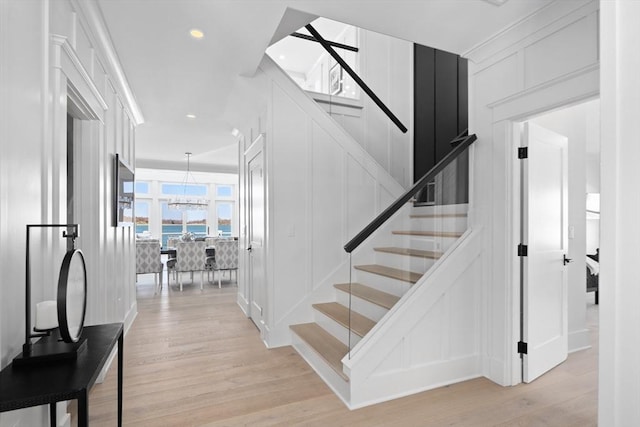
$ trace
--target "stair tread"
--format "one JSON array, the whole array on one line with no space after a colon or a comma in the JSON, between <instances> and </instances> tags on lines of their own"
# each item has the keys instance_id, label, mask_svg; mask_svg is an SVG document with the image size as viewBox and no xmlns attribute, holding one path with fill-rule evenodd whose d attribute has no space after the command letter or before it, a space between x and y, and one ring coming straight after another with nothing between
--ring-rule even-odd
<instances>
[{"instance_id":1,"label":"stair tread","mask_svg":"<svg viewBox=\"0 0 640 427\"><path fill-rule=\"evenodd\" d=\"M399 297L370 287L359 283L344 283L334 285L335 288L370 302L387 309L391 309L400 298Z\"/></svg>"},{"instance_id":2,"label":"stair tread","mask_svg":"<svg viewBox=\"0 0 640 427\"><path fill-rule=\"evenodd\" d=\"M348 347L341 342L336 338L321 327L315 323L306 323L304 324L290 325L290 329L310 346L319 356L325 360L330 367L336 371L336 373L346 381L350 380L343 371L343 365L341 361L344 356L348 353Z\"/></svg>"},{"instance_id":3,"label":"stair tread","mask_svg":"<svg viewBox=\"0 0 640 427\"><path fill-rule=\"evenodd\" d=\"M397 230L392 232L392 234L397 235L410 235L432 237L436 237L457 238L463 236L463 232L438 231L433 231L411 230Z\"/></svg>"},{"instance_id":4,"label":"stair tread","mask_svg":"<svg viewBox=\"0 0 640 427\"><path fill-rule=\"evenodd\" d=\"M411 213L410 218L457 218L468 217L467 213L442 213L440 214L412 214Z\"/></svg>"},{"instance_id":5,"label":"stair tread","mask_svg":"<svg viewBox=\"0 0 640 427\"><path fill-rule=\"evenodd\" d=\"M313 308L321 312L343 326L349 329L349 320L350 322L352 331L361 337L365 335L375 326L376 322L354 311L349 312L348 308L336 302L332 302L328 303L323 303L313 304Z\"/></svg>"},{"instance_id":6,"label":"stair tread","mask_svg":"<svg viewBox=\"0 0 640 427\"><path fill-rule=\"evenodd\" d=\"M422 273L413 272L380 265L375 264L371 265L357 265L353 267L357 269L380 275L391 278L413 283L417 282L422 276Z\"/></svg>"},{"instance_id":7,"label":"stair tread","mask_svg":"<svg viewBox=\"0 0 640 427\"><path fill-rule=\"evenodd\" d=\"M395 247L379 247L374 249L375 251L395 254L404 255L423 258L435 259L439 259L444 253L437 251L432 251L415 249L411 248Z\"/></svg>"}]
</instances>

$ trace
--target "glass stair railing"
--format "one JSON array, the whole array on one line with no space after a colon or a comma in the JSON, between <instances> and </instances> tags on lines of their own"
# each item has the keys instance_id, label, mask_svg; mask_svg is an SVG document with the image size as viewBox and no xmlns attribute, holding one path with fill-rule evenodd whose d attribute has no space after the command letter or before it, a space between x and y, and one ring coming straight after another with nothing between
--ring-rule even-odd
<instances>
[{"instance_id":1,"label":"glass stair railing","mask_svg":"<svg viewBox=\"0 0 640 427\"><path fill-rule=\"evenodd\" d=\"M337 297L336 303L323 304L314 308L346 328L348 335L344 338L349 356L356 345L423 276L467 230L468 190L468 153L470 145L476 140L476 135L467 135L466 131L452 141L454 148L412 187L372 221L350 241L344 247L350 258L349 282L335 285Z\"/></svg>"}]
</instances>

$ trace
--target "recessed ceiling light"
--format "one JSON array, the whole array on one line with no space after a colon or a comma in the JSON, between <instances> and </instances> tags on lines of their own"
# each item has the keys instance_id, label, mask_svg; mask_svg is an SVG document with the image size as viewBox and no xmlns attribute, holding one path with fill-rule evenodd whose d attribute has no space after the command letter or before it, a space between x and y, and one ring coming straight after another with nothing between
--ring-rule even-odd
<instances>
[{"instance_id":1,"label":"recessed ceiling light","mask_svg":"<svg viewBox=\"0 0 640 427\"><path fill-rule=\"evenodd\" d=\"M195 39L201 39L204 37L204 33L201 30L197 29L191 29L190 31L190 35Z\"/></svg>"},{"instance_id":2,"label":"recessed ceiling light","mask_svg":"<svg viewBox=\"0 0 640 427\"><path fill-rule=\"evenodd\" d=\"M187 114L186 117L190 119L194 119L197 117L193 114Z\"/></svg>"},{"instance_id":3,"label":"recessed ceiling light","mask_svg":"<svg viewBox=\"0 0 640 427\"><path fill-rule=\"evenodd\" d=\"M279 55L279 59L284 60L285 59L285 55Z\"/></svg>"},{"instance_id":4,"label":"recessed ceiling light","mask_svg":"<svg viewBox=\"0 0 640 427\"><path fill-rule=\"evenodd\" d=\"M237 137L240 135L240 131L236 128L233 128L231 132L232 136Z\"/></svg>"}]
</instances>

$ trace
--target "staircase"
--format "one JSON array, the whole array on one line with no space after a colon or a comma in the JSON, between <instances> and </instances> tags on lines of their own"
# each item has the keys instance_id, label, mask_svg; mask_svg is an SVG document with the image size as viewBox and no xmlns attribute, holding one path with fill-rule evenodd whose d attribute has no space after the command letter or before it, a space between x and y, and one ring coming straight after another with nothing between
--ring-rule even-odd
<instances>
[{"instance_id":1,"label":"staircase","mask_svg":"<svg viewBox=\"0 0 640 427\"><path fill-rule=\"evenodd\" d=\"M293 347L303 356L333 390L350 406L350 377L342 362L356 346L379 323L384 323L386 315L402 298L467 230L467 205L411 207L403 210L405 217L394 221L394 228L377 236L367 254L358 254L353 270L352 283L335 283L335 301L313 304L315 322L291 325ZM373 260L373 263L357 264L360 259Z\"/></svg>"}]
</instances>

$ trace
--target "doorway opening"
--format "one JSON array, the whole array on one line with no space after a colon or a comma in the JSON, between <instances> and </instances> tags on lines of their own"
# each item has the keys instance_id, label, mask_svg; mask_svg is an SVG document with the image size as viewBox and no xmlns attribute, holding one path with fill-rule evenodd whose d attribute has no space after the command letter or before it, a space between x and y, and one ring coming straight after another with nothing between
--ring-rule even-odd
<instances>
[{"instance_id":1,"label":"doorway opening","mask_svg":"<svg viewBox=\"0 0 640 427\"><path fill-rule=\"evenodd\" d=\"M515 292L519 294L520 332L518 349L523 382L531 382L565 360L571 353L589 349L596 369L598 345L599 202L600 184L600 125L599 98L544 113L514 124L514 152L523 147L527 147L525 158L518 161L514 169L514 178L519 184L514 186L514 204L519 212L515 215L514 234L519 239L518 244L528 244L526 256L518 256L516 262L520 281ZM567 141L566 159L562 160L560 151L549 149L548 140L554 135ZM557 178L562 170L562 161L566 161L567 189L562 189ZM566 212L559 211L565 198ZM554 245L557 250L556 254L550 255Z\"/></svg>"}]
</instances>

